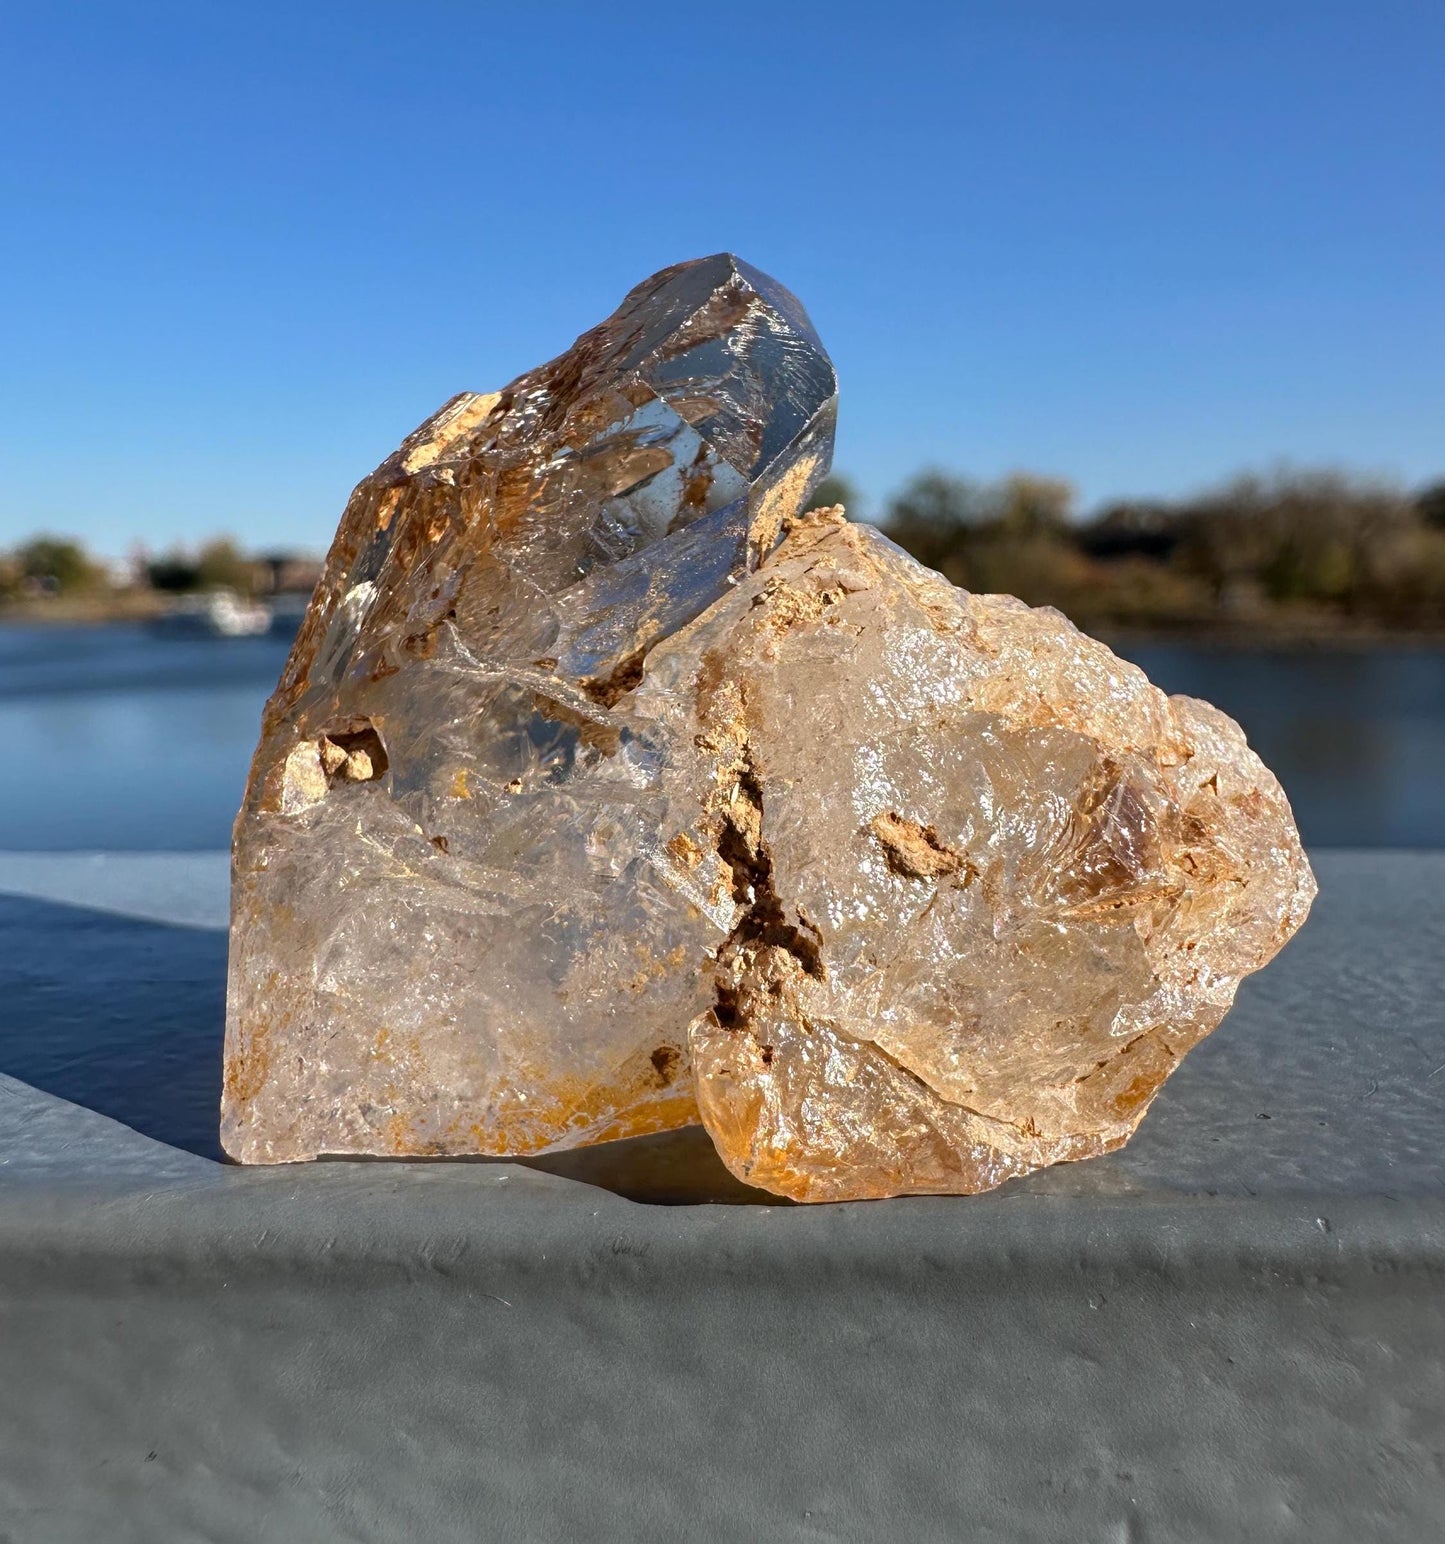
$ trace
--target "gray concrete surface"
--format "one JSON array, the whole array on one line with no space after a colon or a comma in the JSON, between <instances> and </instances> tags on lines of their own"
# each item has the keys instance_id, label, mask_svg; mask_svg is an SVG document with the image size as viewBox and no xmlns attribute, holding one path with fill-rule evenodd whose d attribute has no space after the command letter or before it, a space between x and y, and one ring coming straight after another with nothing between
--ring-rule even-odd
<instances>
[{"instance_id":1,"label":"gray concrete surface","mask_svg":"<svg viewBox=\"0 0 1445 1544\"><path fill-rule=\"evenodd\" d=\"M195 1005L194 1040L209 1054L220 1031L209 953L183 953L214 934L225 877L221 860L0 857L0 1123L0 1541L339 1540L1440 1540L1445 1527L1445 855L1321 854L1317 915L1168 1085L1129 1149L978 1197L815 1208L645 1202L584 1181L602 1180L639 1197L688 1194L685 1177L649 1184L620 1154L559 1174L504 1164L341 1164L243 1172L180 1150L3 1074L51 1000L91 1012L103 1040L111 1001L151 1002L162 1017ZM74 986L102 953L106 980L87 1009ZM121 993L125 956L145 944L136 995ZM170 985L156 960L189 960Z\"/></svg>"}]
</instances>

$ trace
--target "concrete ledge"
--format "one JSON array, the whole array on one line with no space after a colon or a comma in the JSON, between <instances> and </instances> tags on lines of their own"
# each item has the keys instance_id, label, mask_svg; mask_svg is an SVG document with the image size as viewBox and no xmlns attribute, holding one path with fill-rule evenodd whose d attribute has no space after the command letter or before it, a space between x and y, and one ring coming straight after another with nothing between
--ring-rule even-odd
<instances>
[{"instance_id":1,"label":"concrete ledge","mask_svg":"<svg viewBox=\"0 0 1445 1544\"><path fill-rule=\"evenodd\" d=\"M1110 1159L1055 1170L985 1197L813 1208L644 1204L578 1179L508 1164L331 1164L242 1172L0 1075L0 1540L921 1539L1437 1539L1445 1524L1445 855L1324 854L1318 915L1165 1089L1135 1143ZM176 985L154 972L157 1013L215 1012L206 954L183 955L224 885L223 861L189 858L190 876L157 861L0 859L0 1073L24 1062L19 1040L51 1002L79 1015L86 957L193 960ZM650 1193L613 1153L589 1177ZM201 1017L192 1032L208 1052L220 1020ZM90 1004L103 1040L107 1008Z\"/></svg>"}]
</instances>

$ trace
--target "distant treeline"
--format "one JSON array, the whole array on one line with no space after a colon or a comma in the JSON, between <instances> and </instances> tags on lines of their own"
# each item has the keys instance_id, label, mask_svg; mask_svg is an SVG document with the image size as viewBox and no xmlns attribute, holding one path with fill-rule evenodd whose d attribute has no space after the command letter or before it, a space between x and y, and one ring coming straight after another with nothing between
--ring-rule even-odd
<instances>
[{"instance_id":1,"label":"distant treeline","mask_svg":"<svg viewBox=\"0 0 1445 1544\"><path fill-rule=\"evenodd\" d=\"M1072 485L1055 478L1020 472L993 483L926 470L888 501L876 523L916 557L968 590L1011 593L1034 605L1055 605L1083 627L1319 634L1349 630L1445 631L1445 480L1412 492L1338 471L1293 471L1243 476L1215 489L1177 500L1119 500L1079 519ZM151 557L138 552L126 565L105 565L70 537L38 536L0 555L0 605L42 611L59 598L102 613L123 596L131 606L161 603L165 593L224 587L245 595L307 590L319 575L319 564L288 553L247 554L230 538L218 537L195 549ZM813 498L815 507L840 502L866 516L846 478L830 478Z\"/></svg>"},{"instance_id":2,"label":"distant treeline","mask_svg":"<svg viewBox=\"0 0 1445 1544\"><path fill-rule=\"evenodd\" d=\"M123 602L122 609L144 609L149 600L158 606L167 595L225 589L246 598L288 590L306 590L317 581L320 565L316 560L290 553L247 554L233 538L218 535L193 549L177 548L155 556L139 550L123 563L108 563L93 556L80 541L70 537L42 534L0 553L0 607L26 606L43 612L49 601L101 612Z\"/></svg>"},{"instance_id":3,"label":"distant treeline","mask_svg":"<svg viewBox=\"0 0 1445 1544\"><path fill-rule=\"evenodd\" d=\"M1413 492L1336 471L1289 471L1243 476L1215 489L1177 500L1126 500L1107 504L1085 519L1076 518L1074 488L1059 479L1020 472L993 484L931 470L918 475L888 502L875 523L920 560L971 591L1011 593L1034 605L1054 605L1083 627L1303 632L1445 629L1445 480ZM855 501L846 479L828 479L813 504Z\"/></svg>"},{"instance_id":4,"label":"distant treeline","mask_svg":"<svg viewBox=\"0 0 1445 1544\"><path fill-rule=\"evenodd\" d=\"M109 565L93 557L79 540L64 536L38 535L8 551L0 552L0 600L30 595L66 595L120 586L147 588L172 593L225 587L247 595L264 582L262 560L245 556L230 537L213 538L191 554L179 549L155 558L138 556L125 565Z\"/></svg>"}]
</instances>

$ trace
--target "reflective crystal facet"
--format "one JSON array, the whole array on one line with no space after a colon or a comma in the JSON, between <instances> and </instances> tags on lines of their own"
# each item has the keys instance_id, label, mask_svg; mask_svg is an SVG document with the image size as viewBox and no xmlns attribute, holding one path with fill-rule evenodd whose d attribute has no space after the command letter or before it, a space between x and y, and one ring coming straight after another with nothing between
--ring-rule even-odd
<instances>
[{"instance_id":1,"label":"reflective crystal facet","mask_svg":"<svg viewBox=\"0 0 1445 1544\"><path fill-rule=\"evenodd\" d=\"M803 1201L984 1189L1044 1164L1103 1152L1123 1143L1183 1054L1221 1020L1242 976L1264 964L1302 922L1315 889L1283 794L1233 722L1201 702L1166 696L1055 612L957 590L839 510L798 515L830 459L834 375L796 300L753 269L723 256L665 271L563 357L492 397L458 397L356 491L266 721L237 828L223 1141L246 1162L352 1154L534 1153L703 1122L727 1165L747 1183Z\"/></svg>"}]
</instances>

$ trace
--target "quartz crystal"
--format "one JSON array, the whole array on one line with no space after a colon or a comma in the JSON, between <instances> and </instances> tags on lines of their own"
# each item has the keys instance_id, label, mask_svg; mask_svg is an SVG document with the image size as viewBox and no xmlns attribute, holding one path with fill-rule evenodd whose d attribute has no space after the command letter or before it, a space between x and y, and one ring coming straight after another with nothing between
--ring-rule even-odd
<instances>
[{"instance_id":1,"label":"quartz crystal","mask_svg":"<svg viewBox=\"0 0 1445 1544\"><path fill-rule=\"evenodd\" d=\"M1224 1017L1241 977L1266 963L1303 921L1316 890L1283 793L1232 720L1200 701L1166 695L1055 611L957 590L879 535L830 510L797 525L757 574L650 656L635 708L678 723L706 757L702 808L673 851L721 855L732 877L733 925L716 953L714 1002L690 1024L689 1049L701 1116L727 1166L744 1181L802 1201L986 1189L1047 1163L1099 1154L1123 1144L1182 1055Z\"/></svg>"},{"instance_id":2,"label":"quartz crystal","mask_svg":"<svg viewBox=\"0 0 1445 1544\"><path fill-rule=\"evenodd\" d=\"M337 1154L525 1153L671 1128L697 1119L687 1061L686 1026L712 997L708 955L718 942L716 911L697 905L664 846L680 820L669 807L669 751L648 724L619 710L650 647L699 615L758 563L830 466L836 399L834 370L796 298L750 266L726 254L669 268L635 288L613 315L561 356L497 393L454 397L354 492L264 724L234 836L232 936L221 1140L234 1157L256 1163Z\"/></svg>"},{"instance_id":3,"label":"quartz crystal","mask_svg":"<svg viewBox=\"0 0 1445 1544\"><path fill-rule=\"evenodd\" d=\"M958 590L840 510L800 514L831 456L834 374L796 299L736 258L718 257L664 271L559 359L493 396L455 398L352 496L312 607L266 717L236 835L223 1139L232 1156L257 1163L338 1154L532 1154L703 1122L728 1168L746 1183L801 1201L982 1190L1041 1165L1117 1148L1186 1051L1220 1022L1242 976L1266 963L1303 921L1315 889L1284 795L1233 722L1202 702L1165 695L1056 612Z\"/></svg>"}]
</instances>

